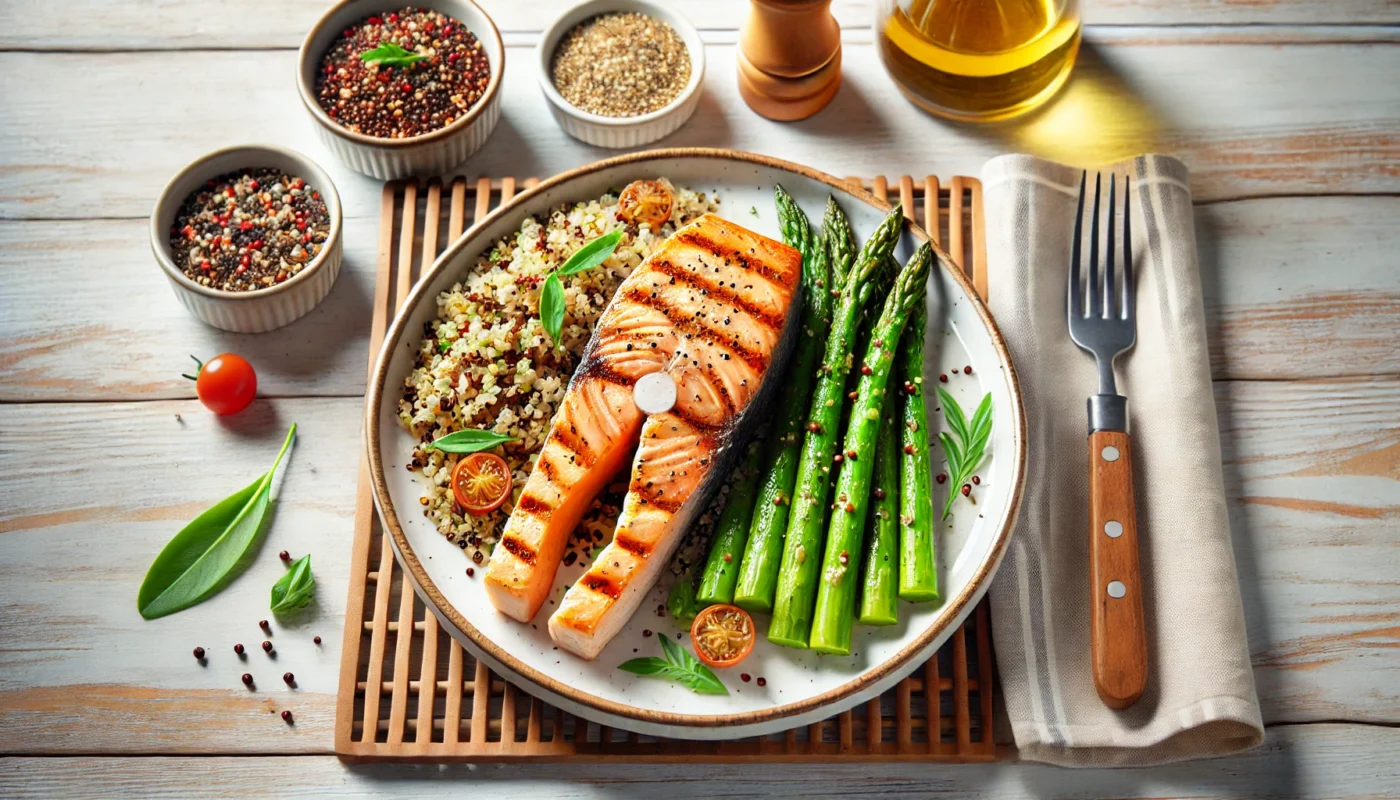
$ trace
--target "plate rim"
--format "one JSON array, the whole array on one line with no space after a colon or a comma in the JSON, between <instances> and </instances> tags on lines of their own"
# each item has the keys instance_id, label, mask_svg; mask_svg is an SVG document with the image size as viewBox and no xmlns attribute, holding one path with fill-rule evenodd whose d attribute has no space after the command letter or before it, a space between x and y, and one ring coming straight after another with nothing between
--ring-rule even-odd
<instances>
[{"instance_id":1,"label":"plate rim","mask_svg":"<svg viewBox=\"0 0 1400 800\"><path fill-rule=\"evenodd\" d=\"M1001 361L1014 413L1012 439L1016 443L1010 496L1005 517L988 554L956 597L947 600L946 613L891 657L833 689L799 701L746 712L698 715L646 709L602 698L550 677L518 660L475 627L440 592L417 557L400 524L388 491L380 445L382 396L389 366L412 312L432 284L462 250L475 243L477 236L468 232L443 251L410 290L385 333L367 388L365 407L365 440L374 498L385 532L392 540L402 568L409 573L425 602L489 657L520 677L572 702L615 718L683 729L748 726L805 714L850 698L904 668L961 616L974 598L980 596L1005 555L1023 496L1027 454L1025 412L1019 378L1002 334L969 278L913 219L906 219L910 232L921 242L931 242L941 268L963 289L982 322ZM828 185L887 213L895 205L830 174L792 162L750 152L721 148L684 147L646 150L608 158L562 172L518 194L471 226L481 231L554 187L595 173L636 163L669 159L710 159L743 163L790 172Z\"/></svg>"}]
</instances>

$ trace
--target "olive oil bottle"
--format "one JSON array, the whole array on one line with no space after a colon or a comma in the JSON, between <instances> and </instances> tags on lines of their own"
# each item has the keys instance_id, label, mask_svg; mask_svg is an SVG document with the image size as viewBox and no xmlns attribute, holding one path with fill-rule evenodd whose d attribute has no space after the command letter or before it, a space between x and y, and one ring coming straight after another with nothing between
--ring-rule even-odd
<instances>
[{"instance_id":1,"label":"olive oil bottle","mask_svg":"<svg viewBox=\"0 0 1400 800\"><path fill-rule=\"evenodd\" d=\"M882 61L901 89L914 103L937 115L964 121L987 121L1003 119L1031 110L1050 98L1066 81L1074 63L1080 43L1080 22L1076 0L886 0L878 5L876 31Z\"/></svg>"}]
</instances>

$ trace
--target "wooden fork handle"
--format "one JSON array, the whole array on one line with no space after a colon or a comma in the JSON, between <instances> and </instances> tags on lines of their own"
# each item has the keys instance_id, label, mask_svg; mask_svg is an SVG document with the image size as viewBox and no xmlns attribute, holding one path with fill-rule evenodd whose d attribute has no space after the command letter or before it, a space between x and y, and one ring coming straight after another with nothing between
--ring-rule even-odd
<instances>
[{"instance_id":1,"label":"wooden fork handle","mask_svg":"<svg viewBox=\"0 0 1400 800\"><path fill-rule=\"evenodd\" d=\"M1090 575L1092 604L1091 627L1093 677L1098 693L1106 706L1123 710L1137 701L1144 690L1147 678L1147 653L1136 527L1131 441L1127 432L1102 430L1090 433Z\"/></svg>"}]
</instances>

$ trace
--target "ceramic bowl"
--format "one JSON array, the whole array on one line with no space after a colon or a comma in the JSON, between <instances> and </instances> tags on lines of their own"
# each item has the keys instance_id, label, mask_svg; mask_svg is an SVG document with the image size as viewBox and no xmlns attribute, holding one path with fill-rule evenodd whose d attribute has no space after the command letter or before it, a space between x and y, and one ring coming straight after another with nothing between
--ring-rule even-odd
<instances>
[{"instance_id":1,"label":"ceramic bowl","mask_svg":"<svg viewBox=\"0 0 1400 800\"><path fill-rule=\"evenodd\" d=\"M338 193L328 174L316 162L290 149L266 145L248 145L221 149L199 158L179 172L164 189L151 216L150 231L152 251L182 304L197 318L213 327L240 333L259 333L282 327L309 313L330 292L342 264L342 212ZM209 179L232 171L261 167L274 168L304 179L309 187L321 193L330 218L329 235L321 252L295 276L269 288L243 292L224 291L203 286L188 278L173 260L168 234L180 207L191 193Z\"/></svg>"},{"instance_id":2,"label":"ceramic bowl","mask_svg":"<svg viewBox=\"0 0 1400 800\"><path fill-rule=\"evenodd\" d=\"M641 0L592 0L574 7L555 20L544 32L537 50L538 80L552 114L562 129L571 136L592 145L610 148L631 148L654 142L674 132L690 118L699 102L705 66L704 46L695 27L671 5ZM601 14L636 11L667 22L684 41L692 62L690 79L678 97L666 106L653 112L633 117L607 117L586 112L570 104L555 87L551 75L551 63L555 49L564 35L580 22Z\"/></svg>"},{"instance_id":3,"label":"ceramic bowl","mask_svg":"<svg viewBox=\"0 0 1400 800\"><path fill-rule=\"evenodd\" d=\"M316 74L323 56L342 31L366 17L396 7L385 0L342 0L324 13L305 38L298 54L297 87L304 105L315 122L321 140L348 168L385 181L417 175L435 175L448 172L478 150L492 133L500 117L500 89L506 51L498 30L489 16L472 0L425 0L416 6L441 12L462 22L482 42L492 71L484 96L464 115L446 127L414 137L399 139L386 139L353 132L326 115L315 96Z\"/></svg>"}]
</instances>

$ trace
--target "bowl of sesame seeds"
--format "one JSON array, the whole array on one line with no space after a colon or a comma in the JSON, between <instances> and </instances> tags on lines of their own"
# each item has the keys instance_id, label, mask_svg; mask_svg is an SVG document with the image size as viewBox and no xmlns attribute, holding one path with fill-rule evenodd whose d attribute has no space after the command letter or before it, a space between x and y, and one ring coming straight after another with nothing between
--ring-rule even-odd
<instances>
[{"instance_id":1,"label":"bowl of sesame seeds","mask_svg":"<svg viewBox=\"0 0 1400 800\"><path fill-rule=\"evenodd\" d=\"M221 149L196 160L177 174L162 192L150 219L151 250L182 304L197 318L214 327L239 333L260 333L284 326L309 313L330 291L340 271L342 259L342 213L338 194L328 175L314 161L295 151L273 146L253 145Z\"/></svg>"},{"instance_id":2,"label":"bowl of sesame seeds","mask_svg":"<svg viewBox=\"0 0 1400 800\"><path fill-rule=\"evenodd\" d=\"M343 0L328 9L308 33L300 49L297 79L299 93L324 143L351 169L384 180L448 172L481 147L494 129L500 117L500 87L505 51L499 32L488 15L471 0L426 0L420 6L386 6L383 0Z\"/></svg>"},{"instance_id":3,"label":"bowl of sesame seeds","mask_svg":"<svg viewBox=\"0 0 1400 800\"><path fill-rule=\"evenodd\" d=\"M590 0L567 11L545 30L538 48L539 82L554 118L566 133L591 145L613 148L627 148L648 144L673 133L690 118L698 104L704 72L704 48L697 29L671 5L643 0Z\"/></svg>"}]
</instances>

